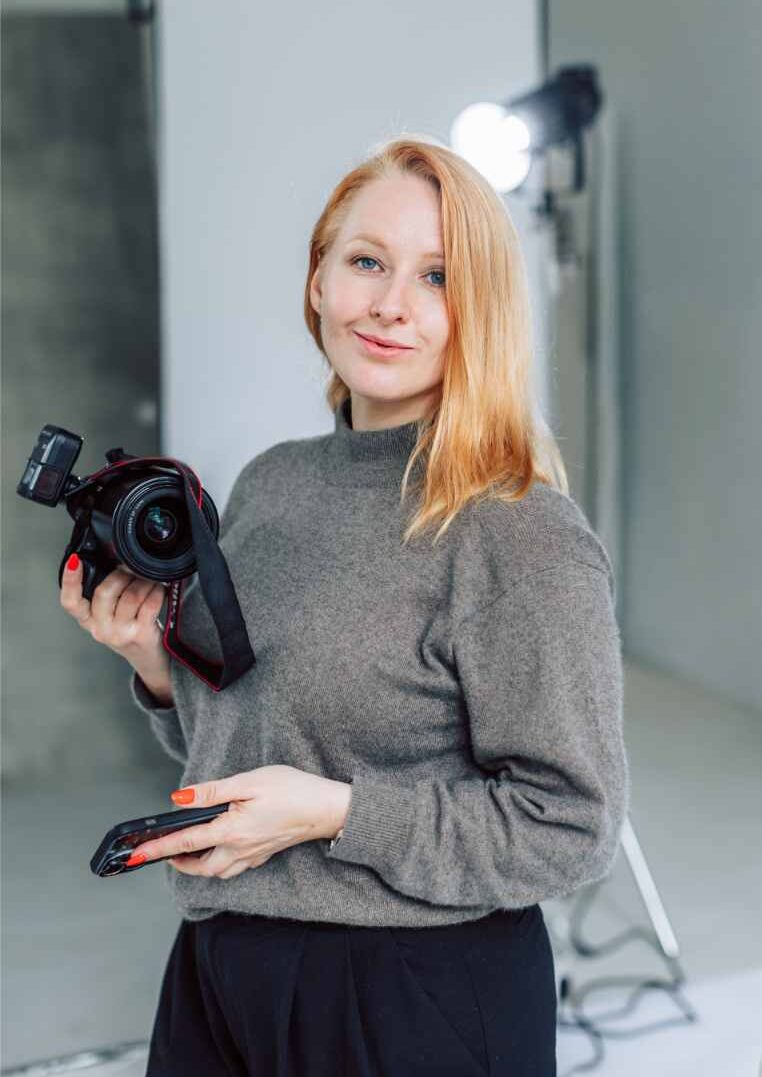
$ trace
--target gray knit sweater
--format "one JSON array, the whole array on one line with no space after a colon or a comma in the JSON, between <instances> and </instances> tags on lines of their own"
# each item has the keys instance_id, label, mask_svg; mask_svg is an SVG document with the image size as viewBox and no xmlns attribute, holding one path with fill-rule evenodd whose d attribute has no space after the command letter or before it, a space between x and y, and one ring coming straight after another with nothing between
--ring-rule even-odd
<instances>
[{"instance_id":1,"label":"gray knit sweater","mask_svg":"<svg viewBox=\"0 0 762 1077\"><path fill-rule=\"evenodd\" d=\"M360 925L423 926L463 921L570 893L610 871L629 799L629 775L623 739L621 644L613 606L614 584L608 555L574 500L539 482L515 505L489 501L465 508L434 548L430 536L404 547L399 540L415 501L399 505L400 478L415 441L416 423L372 431L352 430L350 401L336 409L334 433L276 444L243 466L222 516L220 538L256 657L256 665L230 687L216 694L180 663L170 660L174 707L160 708L136 673L129 678L132 696L166 752L183 764L180 786L280 763L353 784L344 833L332 849L327 839L305 842L274 854L265 864L228 879L185 875L163 862L174 903L185 919L202 920L222 910ZM181 635L196 649L220 661L219 643L195 577L184 593Z\"/></svg>"}]
</instances>

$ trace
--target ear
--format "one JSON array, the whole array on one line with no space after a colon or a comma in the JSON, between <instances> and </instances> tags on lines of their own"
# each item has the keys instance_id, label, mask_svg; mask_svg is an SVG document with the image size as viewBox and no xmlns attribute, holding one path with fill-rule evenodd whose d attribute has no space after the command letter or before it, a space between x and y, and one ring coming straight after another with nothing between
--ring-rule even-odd
<instances>
[{"instance_id":1,"label":"ear","mask_svg":"<svg viewBox=\"0 0 762 1077\"><path fill-rule=\"evenodd\" d=\"M310 286L310 301L312 306L316 313L321 314L322 293L321 274L322 264L318 264L317 268L313 274Z\"/></svg>"}]
</instances>

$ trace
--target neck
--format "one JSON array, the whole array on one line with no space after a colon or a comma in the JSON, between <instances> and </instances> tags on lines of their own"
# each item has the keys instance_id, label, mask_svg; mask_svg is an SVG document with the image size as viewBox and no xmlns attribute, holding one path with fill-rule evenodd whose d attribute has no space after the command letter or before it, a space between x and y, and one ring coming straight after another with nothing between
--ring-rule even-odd
<instances>
[{"instance_id":1,"label":"neck","mask_svg":"<svg viewBox=\"0 0 762 1077\"><path fill-rule=\"evenodd\" d=\"M349 407L352 428L357 431L384 429L400 426L417 420L430 418L440 392L438 387L431 391L399 401L378 401L359 394L352 394Z\"/></svg>"},{"instance_id":2,"label":"neck","mask_svg":"<svg viewBox=\"0 0 762 1077\"><path fill-rule=\"evenodd\" d=\"M349 486L399 486L411 453L417 441L419 420L415 419L395 426L378 429L355 430L352 425L351 398L347 398L334 412L334 433L328 440L325 462L330 471L332 481Z\"/></svg>"}]
</instances>

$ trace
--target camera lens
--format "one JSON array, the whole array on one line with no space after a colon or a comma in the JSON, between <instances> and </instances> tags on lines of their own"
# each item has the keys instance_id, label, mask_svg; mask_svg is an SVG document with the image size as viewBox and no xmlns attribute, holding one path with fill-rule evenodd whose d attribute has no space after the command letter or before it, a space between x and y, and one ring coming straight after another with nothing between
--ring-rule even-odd
<instances>
[{"instance_id":1,"label":"camera lens","mask_svg":"<svg viewBox=\"0 0 762 1077\"><path fill-rule=\"evenodd\" d=\"M160 505L154 505L149 508L142 521L144 535L151 541L158 544L165 542L173 538L177 530L177 521L173 513Z\"/></svg>"},{"instance_id":2,"label":"camera lens","mask_svg":"<svg viewBox=\"0 0 762 1077\"><path fill-rule=\"evenodd\" d=\"M136 531L136 538L139 545L147 554L164 559L175 556L184 549L190 546L190 529L187 517L187 511L177 497L173 498L163 495L160 500L155 500L144 506L138 517Z\"/></svg>"},{"instance_id":3,"label":"camera lens","mask_svg":"<svg viewBox=\"0 0 762 1077\"><path fill-rule=\"evenodd\" d=\"M104 546L113 547L113 557L139 576L165 581L184 578L195 570L192 526L184 489L179 477L147 471L141 478L125 477L123 485L115 481L92 516L101 528L100 538ZM208 528L215 539L219 533L219 524L216 508L205 490L202 496L201 510Z\"/></svg>"}]
</instances>

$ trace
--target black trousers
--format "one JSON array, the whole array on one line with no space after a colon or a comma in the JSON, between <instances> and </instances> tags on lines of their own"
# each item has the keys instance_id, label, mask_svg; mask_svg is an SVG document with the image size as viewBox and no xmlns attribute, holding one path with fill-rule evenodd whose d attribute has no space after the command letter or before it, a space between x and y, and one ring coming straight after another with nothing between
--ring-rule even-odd
<instances>
[{"instance_id":1,"label":"black trousers","mask_svg":"<svg viewBox=\"0 0 762 1077\"><path fill-rule=\"evenodd\" d=\"M151 1041L146 1077L425 1077L556 1077L556 992L553 956L541 908L537 904L520 910L500 910L480 920L423 928L350 926L224 912L204 921L182 920L165 969Z\"/></svg>"}]
</instances>

